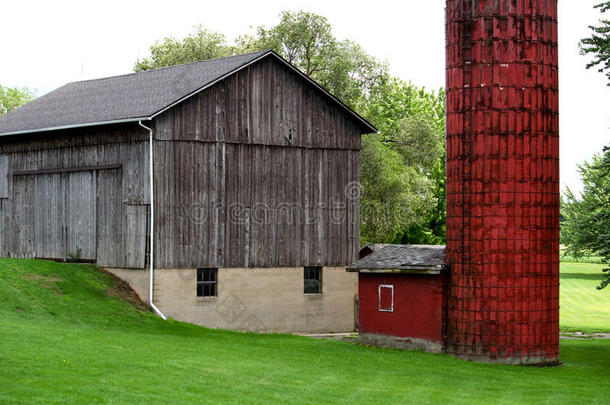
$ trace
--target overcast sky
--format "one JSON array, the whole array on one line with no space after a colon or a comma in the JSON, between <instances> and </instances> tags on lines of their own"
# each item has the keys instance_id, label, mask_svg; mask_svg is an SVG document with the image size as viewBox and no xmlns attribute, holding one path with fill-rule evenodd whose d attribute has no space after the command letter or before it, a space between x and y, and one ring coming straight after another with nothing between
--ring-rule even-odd
<instances>
[{"instance_id":1,"label":"overcast sky","mask_svg":"<svg viewBox=\"0 0 610 405\"><path fill-rule=\"evenodd\" d=\"M181 38L189 34L197 23L225 34L229 40L250 31L252 26L276 24L281 10L308 10L328 17L337 38L357 41L369 53L389 63L392 73L404 80L432 89L444 86L444 0L408 1L334 1L330 0L214 1L149 0L145 1L32 1L3 1L0 23L0 86L25 86L35 89L41 95L68 82L127 73L131 71L137 58L147 56L150 44L167 36ZM588 0L561 0L559 6L561 183L575 190L582 189L575 167L610 143L610 87L605 86L606 80L601 73L585 70L586 59L578 53L578 41L589 34L588 25L596 23L601 16Z\"/></svg>"}]
</instances>

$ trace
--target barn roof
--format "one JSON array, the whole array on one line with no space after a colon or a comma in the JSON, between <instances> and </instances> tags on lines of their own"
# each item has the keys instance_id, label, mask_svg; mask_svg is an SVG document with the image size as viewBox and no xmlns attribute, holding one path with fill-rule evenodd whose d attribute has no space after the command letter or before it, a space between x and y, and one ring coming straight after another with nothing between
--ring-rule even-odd
<instances>
[{"instance_id":1,"label":"barn roof","mask_svg":"<svg viewBox=\"0 0 610 405\"><path fill-rule=\"evenodd\" d=\"M348 267L348 271L366 272L415 273L420 273L437 274L447 267L446 256L446 247L443 245L402 245L388 244L374 251Z\"/></svg>"},{"instance_id":2,"label":"barn roof","mask_svg":"<svg viewBox=\"0 0 610 405\"><path fill-rule=\"evenodd\" d=\"M271 50L252 53L151 70L98 79L69 83L23 106L0 118L0 136L115 123L150 120L178 103L246 67L264 58L273 57L294 71L339 105L359 122L363 132L377 132L374 127L322 87Z\"/></svg>"}]
</instances>

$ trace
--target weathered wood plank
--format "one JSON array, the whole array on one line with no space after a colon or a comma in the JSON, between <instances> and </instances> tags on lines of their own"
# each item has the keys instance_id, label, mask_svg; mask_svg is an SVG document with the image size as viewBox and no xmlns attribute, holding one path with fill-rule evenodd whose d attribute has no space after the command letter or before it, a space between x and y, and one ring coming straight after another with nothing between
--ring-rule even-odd
<instances>
[{"instance_id":1,"label":"weathered wood plank","mask_svg":"<svg viewBox=\"0 0 610 405\"><path fill-rule=\"evenodd\" d=\"M146 255L148 216L148 206L138 206L128 205L126 208L126 225L127 230L126 251L126 266L129 268L144 268L146 261Z\"/></svg>"},{"instance_id":2,"label":"weathered wood plank","mask_svg":"<svg viewBox=\"0 0 610 405\"><path fill-rule=\"evenodd\" d=\"M126 242L123 241L124 227L123 215L124 216L121 191L122 185L122 170L106 170L98 173L97 180L97 205L96 209L97 215L97 260L99 265L111 267L126 267L125 256L125 250Z\"/></svg>"},{"instance_id":3,"label":"weathered wood plank","mask_svg":"<svg viewBox=\"0 0 610 405\"><path fill-rule=\"evenodd\" d=\"M2 154L0 157L0 199L9 198L9 160L10 156L7 154Z\"/></svg>"},{"instance_id":4,"label":"weathered wood plank","mask_svg":"<svg viewBox=\"0 0 610 405\"><path fill-rule=\"evenodd\" d=\"M77 172L66 174L65 176L67 180L66 189L66 209L67 243L67 255L80 253L79 259L96 260L97 256L97 228L96 199L97 189L96 172L92 171L90 172Z\"/></svg>"}]
</instances>

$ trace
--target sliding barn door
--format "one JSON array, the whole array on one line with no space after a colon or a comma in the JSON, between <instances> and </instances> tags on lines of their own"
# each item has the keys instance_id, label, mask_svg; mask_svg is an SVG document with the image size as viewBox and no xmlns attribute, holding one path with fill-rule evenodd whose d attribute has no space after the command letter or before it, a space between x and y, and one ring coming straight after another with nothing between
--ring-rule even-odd
<instances>
[{"instance_id":1,"label":"sliding barn door","mask_svg":"<svg viewBox=\"0 0 610 405\"><path fill-rule=\"evenodd\" d=\"M96 260L97 256L96 235L97 231L96 198L96 171L20 175L14 177L14 217L15 231L13 236L17 256L56 259L66 259L72 257L88 260Z\"/></svg>"},{"instance_id":2,"label":"sliding barn door","mask_svg":"<svg viewBox=\"0 0 610 405\"><path fill-rule=\"evenodd\" d=\"M14 228L12 244L15 256L54 259L76 259L94 261L103 267L144 268L147 260L147 236L149 232L149 206L136 201L123 201L123 173L120 167L105 167L91 170L67 169L63 171L23 171L13 175Z\"/></svg>"}]
</instances>

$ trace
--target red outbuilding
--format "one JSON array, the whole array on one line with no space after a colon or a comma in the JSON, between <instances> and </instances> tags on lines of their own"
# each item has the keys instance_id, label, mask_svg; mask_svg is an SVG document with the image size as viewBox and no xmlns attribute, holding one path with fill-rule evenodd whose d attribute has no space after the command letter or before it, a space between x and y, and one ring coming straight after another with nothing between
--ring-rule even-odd
<instances>
[{"instance_id":1,"label":"red outbuilding","mask_svg":"<svg viewBox=\"0 0 610 405\"><path fill-rule=\"evenodd\" d=\"M367 245L361 251L361 259L347 270L359 273L359 301L358 322L361 342L365 344L407 349L418 349L433 352L440 352L444 350L446 317L447 274L445 246L417 245Z\"/></svg>"}]
</instances>

